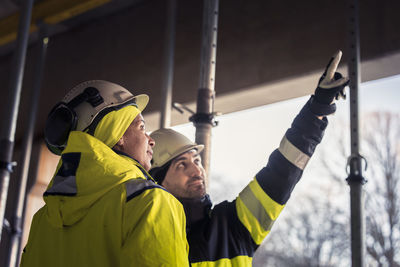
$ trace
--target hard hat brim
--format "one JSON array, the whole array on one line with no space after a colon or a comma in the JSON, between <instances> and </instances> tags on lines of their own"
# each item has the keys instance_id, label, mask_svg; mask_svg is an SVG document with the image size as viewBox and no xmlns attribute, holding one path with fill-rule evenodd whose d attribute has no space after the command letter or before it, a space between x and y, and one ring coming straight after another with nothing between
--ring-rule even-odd
<instances>
[{"instance_id":1,"label":"hard hat brim","mask_svg":"<svg viewBox=\"0 0 400 267\"><path fill-rule=\"evenodd\" d=\"M141 94L133 97L133 99L134 99L138 109L142 112L145 108L147 105L149 101L149 96L145 94Z\"/></svg>"},{"instance_id":2,"label":"hard hat brim","mask_svg":"<svg viewBox=\"0 0 400 267\"><path fill-rule=\"evenodd\" d=\"M189 145L185 146L178 150L173 153L169 158L169 160L167 160L164 162L162 162L161 166L153 166L155 167L159 167L163 166L170 161L174 160L174 159L183 154L191 150L196 149L199 154L204 148L204 145L200 144L201 145Z\"/></svg>"}]
</instances>

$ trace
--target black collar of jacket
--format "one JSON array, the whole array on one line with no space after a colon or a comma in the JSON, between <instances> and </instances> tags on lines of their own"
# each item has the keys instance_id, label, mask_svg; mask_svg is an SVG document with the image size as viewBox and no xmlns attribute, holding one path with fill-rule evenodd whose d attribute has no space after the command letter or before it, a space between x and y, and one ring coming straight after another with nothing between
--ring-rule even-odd
<instances>
[{"instance_id":1,"label":"black collar of jacket","mask_svg":"<svg viewBox=\"0 0 400 267\"><path fill-rule=\"evenodd\" d=\"M188 230L189 230L191 226L192 226L198 222L202 221L205 218L210 216L211 206L212 208L212 203L208 194L203 197L198 199L182 198L178 198L178 199L182 204L183 205L186 216L187 231Z\"/></svg>"}]
</instances>

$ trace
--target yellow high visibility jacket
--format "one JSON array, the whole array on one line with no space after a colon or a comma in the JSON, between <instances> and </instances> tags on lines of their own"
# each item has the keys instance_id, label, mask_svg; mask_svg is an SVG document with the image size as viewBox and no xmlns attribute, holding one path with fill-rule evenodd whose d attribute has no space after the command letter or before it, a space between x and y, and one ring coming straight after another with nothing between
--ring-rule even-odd
<instances>
[{"instance_id":1,"label":"yellow high visibility jacket","mask_svg":"<svg viewBox=\"0 0 400 267\"><path fill-rule=\"evenodd\" d=\"M143 168L132 158L117 153L96 138L83 132L70 132L68 144L63 153L55 174L44 195L46 204L34 216L28 241L23 253L21 263L21 267L40 266L76 267L85 266L188 266L188 248L185 231L185 215L181 204L172 195L156 184Z\"/></svg>"}]
</instances>

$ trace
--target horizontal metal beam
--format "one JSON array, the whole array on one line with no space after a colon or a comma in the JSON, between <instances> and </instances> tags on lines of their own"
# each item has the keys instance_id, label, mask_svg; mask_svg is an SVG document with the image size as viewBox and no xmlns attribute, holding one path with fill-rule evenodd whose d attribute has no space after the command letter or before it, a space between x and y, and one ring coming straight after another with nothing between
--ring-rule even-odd
<instances>
[{"instance_id":1,"label":"horizontal metal beam","mask_svg":"<svg viewBox=\"0 0 400 267\"><path fill-rule=\"evenodd\" d=\"M50 0L45 0L34 5L32 13L32 22L30 28L30 33L37 31L39 22L43 22L47 24L56 24L91 10L111 1L112 0L56 0L58 1ZM16 40L18 24L20 13L20 11L0 20L0 46Z\"/></svg>"}]
</instances>

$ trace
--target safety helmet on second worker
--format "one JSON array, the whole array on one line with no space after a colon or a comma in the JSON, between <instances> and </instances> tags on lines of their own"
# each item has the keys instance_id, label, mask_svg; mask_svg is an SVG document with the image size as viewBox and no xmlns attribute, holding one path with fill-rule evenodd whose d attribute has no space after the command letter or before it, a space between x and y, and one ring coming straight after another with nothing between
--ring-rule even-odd
<instances>
[{"instance_id":1,"label":"safety helmet on second worker","mask_svg":"<svg viewBox=\"0 0 400 267\"><path fill-rule=\"evenodd\" d=\"M182 154L194 149L200 152L204 149L204 145L200 145L193 142L188 138L182 134L171 129L164 128L155 131L150 134L150 137L154 140L156 144L153 149L153 153L152 166L150 173L153 177L155 179L161 184L165 176L168 167L171 161L175 158Z\"/></svg>"},{"instance_id":2,"label":"safety helmet on second worker","mask_svg":"<svg viewBox=\"0 0 400 267\"><path fill-rule=\"evenodd\" d=\"M135 96L131 94L128 90L121 86L111 82L100 80L92 80L81 83L68 92L66 96L52 109L47 119L44 133L46 144L52 153L60 155L66 145L69 133L72 131L83 131L92 134L100 120L107 114L112 111L117 110L129 105L136 106L141 112L147 105L149 98L147 95L143 94Z\"/></svg>"}]
</instances>

